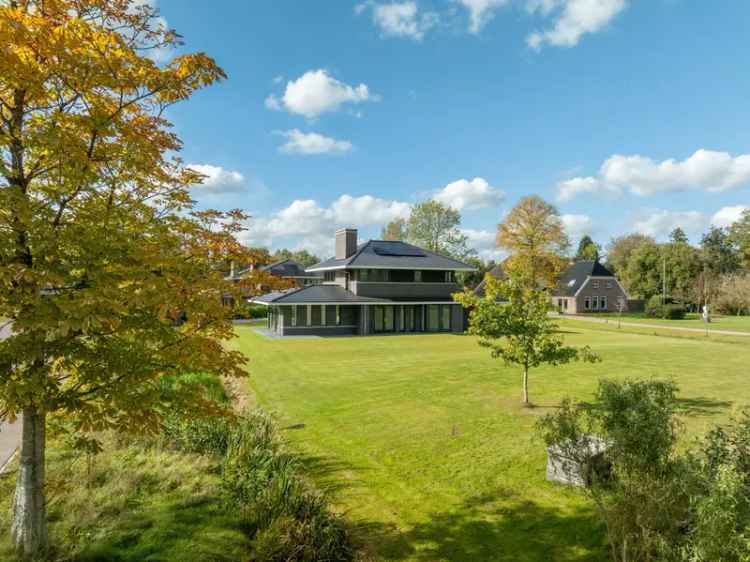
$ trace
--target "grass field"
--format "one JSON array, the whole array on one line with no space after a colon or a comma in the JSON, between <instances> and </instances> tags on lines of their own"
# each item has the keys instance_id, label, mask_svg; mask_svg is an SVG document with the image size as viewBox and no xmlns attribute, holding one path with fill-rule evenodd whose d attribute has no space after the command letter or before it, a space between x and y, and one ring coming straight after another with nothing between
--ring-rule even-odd
<instances>
[{"instance_id":1,"label":"grass field","mask_svg":"<svg viewBox=\"0 0 750 562\"><path fill-rule=\"evenodd\" d=\"M724 330L746 332L750 332L750 316L714 315L711 322L706 326L699 313L691 313L687 314L686 318L681 320L668 320L649 317L642 313L623 313L621 318L623 322L629 322L646 323L660 325L685 327L703 329L707 328L710 330ZM587 313L588 316L616 321L618 316L616 313Z\"/></svg>"},{"instance_id":2,"label":"grass field","mask_svg":"<svg viewBox=\"0 0 750 562\"><path fill-rule=\"evenodd\" d=\"M681 387L681 406L688 433L696 435L750 401L746 377L750 363L750 346L746 340L714 337L674 337L565 320L562 324L572 344L589 344L603 358L603 363L539 369L531 373L531 399L538 406L531 410L520 408L520 374L492 359L470 336L425 335L293 340L272 340L256 334L250 326L238 327L234 345L250 357L251 385L260 403L276 412L288 438L305 457L317 480L356 525L373 558L389 560L450 561L508 560L531 561L604 560L603 535L586 503L570 490L544 481L546 453L532 431L537 417L552 410L565 395L589 399L600 377L626 378L672 377Z\"/></svg>"}]
</instances>

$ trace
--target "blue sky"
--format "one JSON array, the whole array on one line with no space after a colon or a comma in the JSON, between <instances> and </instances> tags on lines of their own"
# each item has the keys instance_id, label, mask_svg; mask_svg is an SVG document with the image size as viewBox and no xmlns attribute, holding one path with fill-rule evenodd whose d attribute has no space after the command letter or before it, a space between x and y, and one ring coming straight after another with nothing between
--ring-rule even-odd
<instances>
[{"instance_id":1,"label":"blue sky","mask_svg":"<svg viewBox=\"0 0 750 562\"><path fill-rule=\"evenodd\" d=\"M196 2L157 0L162 16L185 37L185 49L207 51L226 71L229 78L174 109L170 115L184 143L183 159L210 177L193 191L201 206L247 209L254 217L244 237L249 244L308 249L322 255L331 254L333 231L340 226L360 227L361 238L376 237L386 219L408 214L409 205L432 196L462 210L463 226L482 257L498 256L492 245L495 225L523 194L538 194L557 205L574 240L586 231L604 245L611 237L636 230L662 238L678 224L696 241L709 224L725 225L750 203L750 81L749 52L750 3L738 0L446 0L348 2L343 0L272 0Z\"/></svg>"}]
</instances>

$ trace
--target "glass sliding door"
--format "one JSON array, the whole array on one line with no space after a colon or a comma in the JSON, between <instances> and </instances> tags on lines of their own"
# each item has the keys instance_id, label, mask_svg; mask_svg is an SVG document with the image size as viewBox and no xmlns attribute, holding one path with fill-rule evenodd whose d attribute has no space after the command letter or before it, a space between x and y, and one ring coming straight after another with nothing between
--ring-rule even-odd
<instances>
[{"instance_id":1,"label":"glass sliding door","mask_svg":"<svg viewBox=\"0 0 750 562\"><path fill-rule=\"evenodd\" d=\"M383 307L377 306L372 308L374 308L374 332L378 333L383 332L384 322L384 312Z\"/></svg>"},{"instance_id":2,"label":"glass sliding door","mask_svg":"<svg viewBox=\"0 0 750 562\"><path fill-rule=\"evenodd\" d=\"M387 332L391 332L395 331L394 314L394 306L384 306L384 327L383 331Z\"/></svg>"},{"instance_id":3,"label":"glass sliding door","mask_svg":"<svg viewBox=\"0 0 750 562\"><path fill-rule=\"evenodd\" d=\"M404 309L404 331L409 332L415 331L415 307L411 306L405 306Z\"/></svg>"}]
</instances>

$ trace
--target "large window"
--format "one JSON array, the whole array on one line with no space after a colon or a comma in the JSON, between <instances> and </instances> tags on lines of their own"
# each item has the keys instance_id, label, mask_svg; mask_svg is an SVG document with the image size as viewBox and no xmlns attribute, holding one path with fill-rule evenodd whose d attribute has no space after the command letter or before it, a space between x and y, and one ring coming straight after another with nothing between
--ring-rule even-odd
<instances>
[{"instance_id":1,"label":"large window","mask_svg":"<svg viewBox=\"0 0 750 562\"><path fill-rule=\"evenodd\" d=\"M414 270L390 270L389 272L390 282L415 282Z\"/></svg>"},{"instance_id":2,"label":"large window","mask_svg":"<svg viewBox=\"0 0 750 562\"><path fill-rule=\"evenodd\" d=\"M376 306L373 311L374 313L374 332L392 332L395 330L394 315L394 306Z\"/></svg>"},{"instance_id":3,"label":"large window","mask_svg":"<svg viewBox=\"0 0 750 562\"><path fill-rule=\"evenodd\" d=\"M404 322L403 329L408 332L415 331L415 306L404 306Z\"/></svg>"},{"instance_id":4,"label":"large window","mask_svg":"<svg viewBox=\"0 0 750 562\"><path fill-rule=\"evenodd\" d=\"M439 305L427 305L427 331L431 332L435 332L440 330L439 317Z\"/></svg>"},{"instance_id":5,"label":"large window","mask_svg":"<svg viewBox=\"0 0 750 562\"><path fill-rule=\"evenodd\" d=\"M455 282L455 276L453 271L420 270L396 269L391 270L381 269L359 269L356 274L357 281L362 282L383 282L406 283L451 283Z\"/></svg>"},{"instance_id":6,"label":"large window","mask_svg":"<svg viewBox=\"0 0 750 562\"><path fill-rule=\"evenodd\" d=\"M451 321L451 306L447 305L441 305L441 330L446 331L450 331Z\"/></svg>"}]
</instances>

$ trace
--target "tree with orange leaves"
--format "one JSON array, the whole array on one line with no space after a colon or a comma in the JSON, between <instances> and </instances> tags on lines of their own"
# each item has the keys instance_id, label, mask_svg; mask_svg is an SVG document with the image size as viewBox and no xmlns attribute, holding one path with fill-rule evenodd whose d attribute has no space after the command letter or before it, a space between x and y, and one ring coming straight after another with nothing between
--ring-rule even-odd
<instances>
[{"instance_id":1,"label":"tree with orange leaves","mask_svg":"<svg viewBox=\"0 0 750 562\"><path fill-rule=\"evenodd\" d=\"M165 407L177 407L199 414L213 407L203 396L179 395L171 405L161 404L158 383L162 377L200 371L226 376L242 376L245 358L221 345L233 334L229 312L221 303L227 292L238 297L267 280L247 279L235 284L225 280L224 265L231 260L248 264L255 259L234 237L247 217L240 212L195 212L188 188L203 179L174 156L182 147L163 112L172 105L188 99L193 92L225 77L223 71L204 53L180 55L161 65L148 56L153 50L174 47L181 41L174 31L165 28L149 3L131 0L8 0L0 3L0 317L12 321L12 336L0 343L0 420L22 418L22 434L12 530L14 543L21 556L34 557L47 547L44 487L45 433L49 417L63 417L81 444L95 448L94 431L107 430L157 432Z\"/></svg>"}]
</instances>

